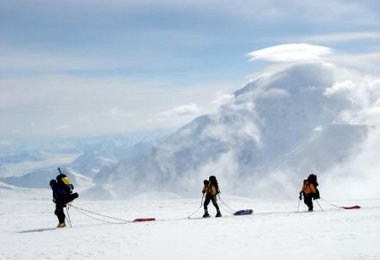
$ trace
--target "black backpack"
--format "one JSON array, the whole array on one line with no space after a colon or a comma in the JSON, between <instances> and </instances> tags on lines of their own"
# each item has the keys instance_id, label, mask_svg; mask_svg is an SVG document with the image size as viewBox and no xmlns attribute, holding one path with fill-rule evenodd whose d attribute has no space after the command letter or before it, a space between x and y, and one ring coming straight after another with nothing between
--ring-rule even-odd
<instances>
[{"instance_id":1,"label":"black backpack","mask_svg":"<svg viewBox=\"0 0 380 260\"><path fill-rule=\"evenodd\" d=\"M77 192L73 192L74 187L71 183L69 179L66 175L61 172L60 168L58 168L58 170L60 174L56 177L56 181L58 185L59 185L65 190L66 196L66 201L67 203L70 202L79 197L79 195Z\"/></svg>"},{"instance_id":2,"label":"black backpack","mask_svg":"<svg viewBox=\"0 0 380 260\"><path fill-rule=\"evenodd\" d=\"M315 188L318 186L317 177L315 174L310 174L307 179L308 182L313 184Z\"/></svg>"},{"instance_id":3,"label":"black backpack","mask_svg":"<svg viewBox=\"0 0 380 260\"><path fill-rule=\"evenodd\" d=\"M314 195L313 193L313 198L316 199L320 199L320 193L317 187L319 185L317 181L317 175L313 174L310 174L307 179L307 183L308 182L314 185L315 189L316 189L316 193Z\"/></svg>"},{"instance_id":4,"label":"black backpack","mask_svg":"<svg viewBox=\"0 0 380 260\"><path fill-rule=\"evenodd\" d=\"M211 183L211 184L215 186L217 194L221 193L220 192L218 184L218 182L215 176L211 176L210 175L209 180Z\"/></svg>"}]
</instances>

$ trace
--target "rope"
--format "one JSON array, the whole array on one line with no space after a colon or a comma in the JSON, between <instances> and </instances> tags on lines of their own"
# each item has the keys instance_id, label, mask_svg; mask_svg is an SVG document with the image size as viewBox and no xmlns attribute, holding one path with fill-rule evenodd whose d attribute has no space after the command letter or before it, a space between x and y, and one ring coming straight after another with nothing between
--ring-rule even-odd
<instances>
[{"instance_id":1,"label":"rope","mask_svg":"<svg viewBox=\"0 0 380 260\"><path fill-rule=\"evenodd\" d=\"M322 198L320 199L325 202L334 207L339 208L341 209L342 207L332 203Z\"/></svg>"},{"instance_id":2,"label":"rope","mask_svg":"<svg viewBox=\"0 0 380 260\"><path fill-rule=\"evenodd\" d=\"M79 213L80 213L90 218L104 223L113 224L118 224L121 222L116 222L108 221L103 219L97 218L83 211L81 211L77 209Z\"/></svg>"},{"instance_id":3,"label":"rope","mask_svg":"<svg viewBox=\"0 0 380 260\"><path fill-rule=\"evenodd\" d=\"M236 211L232 210L221 198L219 193L218 196L219 199L222 203L223 204L227 207L226 208L221 205L220 206L226 211L232 214Z\"/></svg>"},{"instance_id":4,"label":"rope","mask_svg":"<svg viewBox=\"0 0 380 260\"><path fill-rule=\"evenodd\" d=\"M104 222L105 223L118 223L123 222L128 223L132 223L133 221L123 219L110 216L95 212L91 210L86 209L76 206L72 204L69 204L69 205L83 214L93 219ZM92 216L93 215L99 216L101 217L111 219L113 220L113 222L100 219ZM118 222L115 222L116 221Z\"/></svg>"},{"instance_id":5,"label":"rope","mask_svg":"<svg viewBox=\"0 0 380 260\"><path fill-rule=\"evenodd\" d=\"M197 212L199 211L199 208L200 210L203 204L204 195L203 193L200 206L192 213L186 217L189 218Z\"/></svg>"}]
</instances>

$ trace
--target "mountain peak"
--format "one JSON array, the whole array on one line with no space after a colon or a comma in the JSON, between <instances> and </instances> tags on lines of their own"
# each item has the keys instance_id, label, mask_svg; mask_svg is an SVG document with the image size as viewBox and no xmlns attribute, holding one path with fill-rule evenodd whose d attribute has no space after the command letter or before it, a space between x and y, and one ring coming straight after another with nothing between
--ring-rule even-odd
<instances>
[{"instance_id":1,"label":"mountain peak","mask_svg":"<svg viewBox=\"0 0 380 260\"><path fill-rule=\"evenodd\" d=\"M342 96L326 95L326 90L331 88L336 82L336 72L333 66L320 62L293 65L271 74L265 74L250 82L241 89L234 92L234 101L220 107L217 113L196 118L173 134L157 143L144 157L146 161L142 164L127 160L115 168L119 177L116 186L124 185L132 180L137 181L137 185L128 185L128 187L151 187L183 193L197 188L200 181L212 174L218 176L225 190L239 193L243 190L242 186L249 187L266 186L258 180L272 178L268 171L285 173L292 169L291 175L296 176L309 170L308 166L318 169L318 165L311 163L314 156L309 147L314 147L319 156L318 160L326 161L319 166L324 169L334 166L336 160L324 160L324 155L342 160L348 156L350 150L361 142L366 135L365 126L359 128L343 122L339 119L341 111L350 107L350 102ZM334 157L328 147L340 147L340 143L334 143L333 133L341 135L337 142L345 142L344 149L336 149ZM333 127L337 122L341 123L339 128ZM330 129L340 129L334 132ZM327 139L330 145L325 145ZM305 158L301 157L304 152Z\"/></svg>"}]
</instances>

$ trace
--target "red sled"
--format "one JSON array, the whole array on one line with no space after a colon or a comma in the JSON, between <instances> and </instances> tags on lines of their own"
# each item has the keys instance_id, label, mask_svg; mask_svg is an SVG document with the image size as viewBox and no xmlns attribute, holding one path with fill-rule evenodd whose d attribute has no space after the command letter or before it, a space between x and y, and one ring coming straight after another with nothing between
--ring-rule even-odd
<instances>
[{"instance_id":1,"label":"red sled","mask_svg":"<svg viewBox=\"0 0 380 260\"><path fill-rule=\"evenodd\" d=\"M153 221L157 220L154 218L137 218L132 221L134 222L142 222Z\"/></svg>"},{"instance_id":2,"label":"red sled","mask_svg":"<svg viewBox=\"0 0 380 260\"><path fill-rule=\"evenodd\" d=\"M340 208L347 209L358 209L362 208L358 205L354 205L356 206L343 206Z\"/></svg>"}]
</instances>

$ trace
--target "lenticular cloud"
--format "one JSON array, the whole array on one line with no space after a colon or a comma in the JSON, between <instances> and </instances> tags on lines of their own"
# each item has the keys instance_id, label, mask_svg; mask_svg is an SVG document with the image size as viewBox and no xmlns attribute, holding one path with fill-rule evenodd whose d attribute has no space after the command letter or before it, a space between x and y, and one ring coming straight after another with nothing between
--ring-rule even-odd
<instances>
[{"instance_id":1,"label":"lenticular cloud","mask_svg":"<svg viewBox=\"0 0 380 260\"><path fill-rule=\"evenodd\" d=\"M322 60L324 56L326 56L332 53L331 49L327 47L308 44L302 43L297 44L287 44L279 45L255 51L249 53L248 55L252 61L255 60L264 60L274 62L290 62L313 61Z\"/></svg>"}]
</instances>

